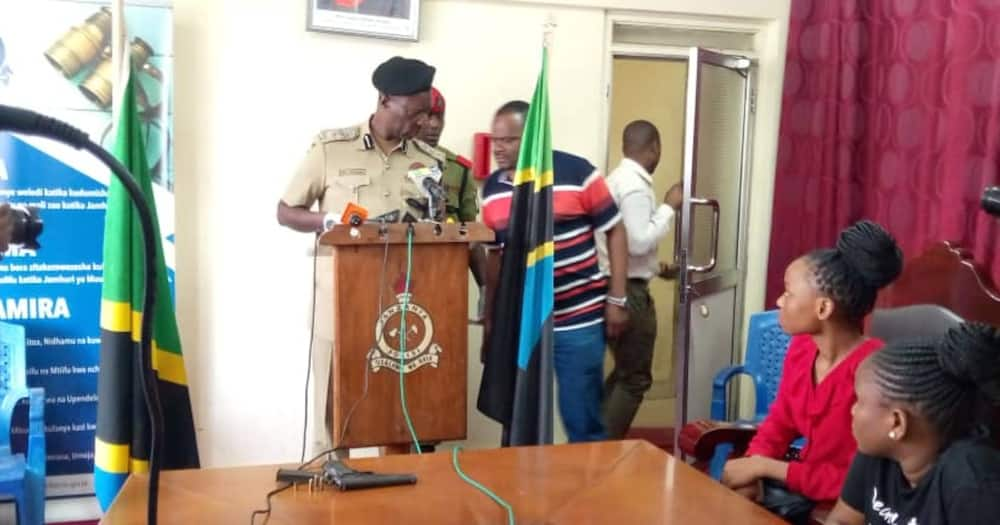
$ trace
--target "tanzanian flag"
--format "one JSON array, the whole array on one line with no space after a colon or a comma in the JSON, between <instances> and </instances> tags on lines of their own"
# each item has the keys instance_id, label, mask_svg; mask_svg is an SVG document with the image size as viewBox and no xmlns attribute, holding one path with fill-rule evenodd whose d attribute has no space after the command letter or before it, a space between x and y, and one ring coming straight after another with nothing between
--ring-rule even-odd
<instances>
[{"instance_id":1,"label":"tanzanian flag","mask_svg":"<svg viewBox=\"0 0 1000 525\"><path fill-rule=\"evenodd\" d=\"M553 164L547 83L547 49L543 49L542 67L526 120L515 174L507 239L503 252L499 285L495 299L489 348L485 355L484 370L478 401L479 411L504 425L503 446L551 444L552 435L553 285Z\"/></svg>"},{"instance_id":2,"label":"tanzanian flag","mask_svg":"<svg viewBox=\"0 0 1000 525\"><path fill-rule=\"evenodd\" d=\"M139 346L144 282L143 239L140 223L125 188L113 176L109 184L105 224L102 299L100 317L101 337L98 411L95 452L95 491L102 509L107 509L130 472L148 472L151 444L149 423L139 376ZM152 356L164 417L163 468L197 468L199 463L185 369L156 217L156 209L133 85L133 75L128 75L118 114L116 138L112 153L135 177L153 214L157 243L157 284Z\"/></svg>"}]
</instances>

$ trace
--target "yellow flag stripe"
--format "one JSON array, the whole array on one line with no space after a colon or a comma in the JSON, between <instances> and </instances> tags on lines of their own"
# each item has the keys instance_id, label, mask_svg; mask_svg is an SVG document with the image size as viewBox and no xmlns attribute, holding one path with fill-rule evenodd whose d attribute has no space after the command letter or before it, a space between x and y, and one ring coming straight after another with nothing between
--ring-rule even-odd
<instances>
[{"instance_id":1,"label":"yellow flag stripe","mask_svg":"<svg viewBox=\"0 0 1000 525\"><path fill-rule=\"evenodd\" d=\"M157 370L159 379L183 386L187 386L186 372L183 357L176 353L164 351L153 341L153 368Z\"/></svg>"},{"instance_id":2,"label":"yellow flag stripe","mask_svg":"<svg viewBox=\"0 0 1000 525\"><path fill-rule=\"evenodd\" d=\"M519 170L515 173L514 182L515 186L523 184L532 183L535 177L535 172L534 168L529 166L530 167L523 168Z\"/></svg>"},{"instance_id":3,"label":"yellow flag stripe","mask_svg":"<svg viewBox=\"0 0 1000 525\"><path fill-rule=\"evenodd\" d=\"M534 183L534 189L536 192L553 185L554 181L554 175L552 170L547 170L538 175L534 167L527 167L517 171L514 178L514 185Z\"/></svg>"},{"instance_id":4,"label":"yellow flag stripe","mask_svg":"<svg viewBox=\"0 0 1000 525\"><path fill-rule=\"evenodd\" d=\"M129 303L105 300L102 299L100 315L100 326L104 329L113 332L132 332L133 323L131 306ZM139 323L135 323L137 327Z\"/></svg>"},{"instance_id":5,"label":"yellow flag stripe","mask_svg":"<svg viewBox=\"0 0 1000 525\"><path fill-rule=\"evenodd\" d=\"M141 338L141 329L142 313L132 310L130 303L102 300L100 322L102 328L112 332L129 332L133 341L139 342ZM187 385L186 372L182 355L167 351L160 347L154 339L152 360L153 367L158 373L158 377L162 380L185 386Z\"/></svg>"},{"instance_id":6,"label":"yellow flag stripe","mask_svg":"<svg viewBox=\"0 0 1000 525\"><path fill-rule=\"evenodd\" d=\"M95 444L95 463L97 467L106 472L116 474L124 474L149 471L149 461L130 457L130 445L126 444L113 444L107 443L98 438Z\"/></svg>"},{"instance_id":7,"label":"yellow flag stripe","mask_svg":"<svg viewBox=\"0 0 1000 525\"><path fill-rule=\"evenodd\" d=\"M536 191L540 191L545 188L554 185L554 174L552 170L548 170L543 172L540 178L537 182L535 187Z\"/></svg>"},{"instance_id":8,"label":"yellow flag stripe","mask_svg":"<svg viewBox=\"0 0 1000 525\"><path fill-rule=\"evenodd\" d=\"M130 472L135 473L149 473L149 461L134 458L130 458Z\"/></svg>"},{"instance_id":9,"label":"yellow flag stripe","mask_svg":"<svg viewBox=\"0 0 1000 525\"><path fill-rule=\"evenodd\" d=\"M129 455L131 447L127 444L113 444L107 443L98 438L95 445L95 464L102 470L106 472L118 474L126 474L129 472L130 460Z\"/></svg>"},{"instance_id":10,"label":"yellow flag stripe","mask_svg":"<svg viewBox=\"0 0 1000 525\"><path fill-rule=\"evenodd\" d=\"M533 249L528 253L526 266L530 267L540 260L546 257L552 257L554 254L554 244L551 240Z\"/></svg>"}]
</instances>

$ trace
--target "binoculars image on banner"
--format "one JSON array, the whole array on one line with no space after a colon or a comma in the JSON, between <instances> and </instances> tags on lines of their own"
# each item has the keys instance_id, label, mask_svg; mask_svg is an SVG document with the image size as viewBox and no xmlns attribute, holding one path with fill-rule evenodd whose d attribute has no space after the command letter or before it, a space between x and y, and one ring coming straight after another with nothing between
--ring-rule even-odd
<instances>
[{"instance_id":1,"label":"binoculars image on banner","mask_svg":"<svg viewBox=\"0 0 1000 525\"><path fill-rule=\"evenodd\" d=\"M0 100L10 104L32 106L38 110L45 110L54 105L81 112L103 112L104 116L99 124L94 117L84 117L91 125L81 123L80 127L105 146L109 146L112 140L110 115L113 104L113 76L110 47L111 41L111 12L107 6L96 6L91 2L43 2L14 2L21 4L65 4L66 8L53 7L43 23L16 26L0 23ZM169 191L173 189L173 169L170 152L172 146L169 72L164 72L164 63L170 61L172 42L169 28L164 29L162 16L156 15L162 8L139 6L131 6L127 17L136 19L128 20L130 57L136 80L136 89L150 169L155 184L161 185ZM26 36L27 28L40 35L31 35L31 43L42 47L30 53ZM87 13L70 18L62 12ZM35 99L35 104L26 103L25 98ZM48 73L39 70L44 67Z\"/></svg>"}]
</instances>

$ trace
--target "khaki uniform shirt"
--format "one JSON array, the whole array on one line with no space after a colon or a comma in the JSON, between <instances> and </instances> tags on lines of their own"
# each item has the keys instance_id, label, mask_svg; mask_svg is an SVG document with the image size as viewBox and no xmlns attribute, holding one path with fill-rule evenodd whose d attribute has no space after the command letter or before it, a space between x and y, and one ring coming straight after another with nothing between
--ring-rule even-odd
<instances>
[{"instance_id":1,"label":"khaki uniform shirt","mask_svg":"<svg viewBox=\"0 0 1000 525\"><path fill-rule=\"evenodd\" d=\"M282 199L285 204L295 207L310 207L318 201L320 211L339 215L349 202L353 202L368 209L369 219L394 210L409 211L419 218L420 210L409 209L406 198L425 200L424 194L406 175L412 169L444 164L445 157L418 141L404 141L388 155L384 154L375 142L367 123L352 127L326 130L318 134L288 187Z\"/></svg>"},{"instance_id":2,"label":"khaki uniform shirt","mask_svg":"<svg viewBox=\"0 0 1000 525\"><path fill-rule=\"evenodd\" d=\"M423 193L407 176L409 170L443 164L444 157L415 141L405 141L387 155L378 148L367 122L352 127L324 130L316 136L282 198L283 202L289 206L310 208L318 202L320 212L332 213L338 217L349 203L353 202L367 209L370 219L394 210L407 211L419 218L422 212L408 207L406 198L425 200ZM330 247L320 247L317 260L315 325L316 337L332 341L333 301L333 269Z\"/></svg>"}]
</instances>

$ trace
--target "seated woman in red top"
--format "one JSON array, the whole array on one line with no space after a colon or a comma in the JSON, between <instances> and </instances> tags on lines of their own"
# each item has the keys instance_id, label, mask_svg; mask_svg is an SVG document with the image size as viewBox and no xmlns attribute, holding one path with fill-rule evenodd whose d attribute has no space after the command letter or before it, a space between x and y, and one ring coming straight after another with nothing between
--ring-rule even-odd
<instances>
[{"instance_id":1,"label":"seated woman in red top","mask_svg":"<svg viewBox=\"0 0 1000 525\"><path fill-rule=\"evenodd\" d=\"M781 380L775 400L743 458L726 462L722 478L724 484L752 498L763 496L763 505L794 522L807 517L814 501L836 501L857 446L851 432L851 407L855 401L854 386L856 369L866 357L883 345L881 341L866 337L863 331L864 318L873 310L878 290L893 281L902 270L902 255L892 236L873 222L861 221L841 232L835 248L816 250L793 261L786 269L783 294L777 301L780 325L792 338L784 363ZM796 461L785 460L789 447L800 436L807 440ZM768 499L789 501L789 495L794 505L775 504Z\"/></svg>"}]
</instances>

